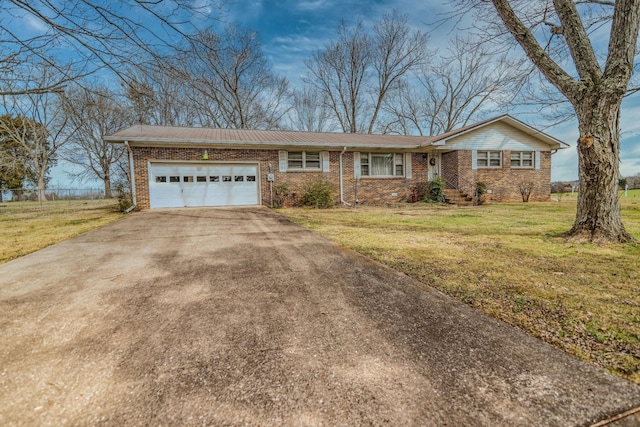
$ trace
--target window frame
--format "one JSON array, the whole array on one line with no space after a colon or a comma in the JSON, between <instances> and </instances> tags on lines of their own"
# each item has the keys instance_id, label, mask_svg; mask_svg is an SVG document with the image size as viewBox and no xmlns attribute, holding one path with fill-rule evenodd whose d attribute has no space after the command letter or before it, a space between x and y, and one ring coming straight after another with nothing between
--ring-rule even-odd
<instances>
[{"instance_id":1,"label":"window frame","mask_svg":"<svg viewBox=\"0 0 640 427\"><path fill-rule=\"evenodd\" d=\"M287 171L312 171L317 172L323 170L323 157L321 151L307 151L303 150L301 151L287 151ZM301 159L295 159L296 162L301 162L301 167L292 167L290 162L291 162L291 153L301 153ZM307 156L309 154L317 155L317 159L315 158L308 159ZM317 166L309 166L309 163L317 163Z\"/></svg>"},{"instance_id":2,"label":"window frame","mask_svg":"<svg viewBox=\"0 0 640 427\"><path fill-rule=\"evenodd\" d=\"M360 152L360 177L367 178L403 178L406 176L405 153L395 152ZM387 156L392 155L392 175L375 175L371 174L372 170L372 156ZM402 174L397 174L399 169ZM366 167L366 174L365 172Z\"/></svg>"},{"instance_id":3,"label":"window frame","mask_svg":"<svg viewBox=\"0 0 640 427\"><path fill-rule=\"evenodd\" d=\"M536 160L535 151L525 150L527 151L512 151L510 155L510 164L511 168L518 169L532 169L536 167ZM523 164L525 160L522 155L526 153L531 156L528 160L532 161L530 165L525 165ZM518 160L518 166L513 164L514 160ZM518 159L514 159L514 154L518 155Z\"/></svg>"},{"instance_id":4,"label":"window frame","mask_svg":"<svg viewBox=\"0 0 640 427\"><path fill-rule=\"evenodd\" d=\"M477 168L494 169L498 169L503 167L503 152L495 150L478 150L476 156L476 164ZM499 165L491 165L491 160L496 160L492 158L492 154L498 154ZM481 158L481 153L486 153L486 158ZM486 161L486 165L481 165L480 161Z\"/></svg>"}]
</instances>

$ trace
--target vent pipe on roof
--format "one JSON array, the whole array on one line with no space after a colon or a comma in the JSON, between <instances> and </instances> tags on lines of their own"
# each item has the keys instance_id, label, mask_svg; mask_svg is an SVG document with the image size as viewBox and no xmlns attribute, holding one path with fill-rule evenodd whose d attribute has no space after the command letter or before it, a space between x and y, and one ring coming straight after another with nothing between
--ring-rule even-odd
<instances>
[{"instance_id":1,"label":"vent pipe on roof","mask_svg":"<svg viewBox=\"0 0 640 427\"><path fill-rule=\"evenodd\" d=\"M343 154L346 152L347 148L345 145L342 152L340 152L339 159L339 184L340 200L342 204L349 206L351 206L352 205L344 200L343 181Z\"/></svg>"}]
</instances>

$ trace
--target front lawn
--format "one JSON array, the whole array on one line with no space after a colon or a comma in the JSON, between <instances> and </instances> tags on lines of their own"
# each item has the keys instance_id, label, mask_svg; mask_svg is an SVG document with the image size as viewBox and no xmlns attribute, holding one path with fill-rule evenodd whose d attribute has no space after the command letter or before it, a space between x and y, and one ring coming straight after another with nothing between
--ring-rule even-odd
<instances>
[{"instance_id":1,"label":"front lawn","mask_svg":"<svg viewBox=\"0 0 640 427\"><path fill-rule=\"evenodd\" d=\"M28 201L24 202L10 202L0 203L0 264L38 250L114 221L123 216L118 210L118 202L112 199L107 200L65 201L47 201L41 205L37 202Z\"/></svg>"},{"instance_id":2,"label":"front lawn","mask_svg":"<svg viewBox=\"0 0 640 427\"><path fill-rule=\"evenodd\" d=\"M320 234L407 274L490 315L516 326L570 353L630 380L640 384L640 244L613 245L601 247L566 243L560 235L571 227L575 213L575 198L568 197L559 202L499 204L465 208L419 204L387 208L360 207L356 208L321 210L292 208L280 210L294 221ZM628 231L640 239L640 193L622 199L623 219Z\"/></svg>"}]
</instances>

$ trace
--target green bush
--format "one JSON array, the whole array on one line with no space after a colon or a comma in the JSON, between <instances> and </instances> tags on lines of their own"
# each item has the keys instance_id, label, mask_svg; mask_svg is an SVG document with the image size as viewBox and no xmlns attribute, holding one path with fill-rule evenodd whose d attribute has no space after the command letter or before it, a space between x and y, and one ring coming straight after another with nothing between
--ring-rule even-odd
<instances>
[{"instance_id":1,"label":"green bush","mask_svg":"<svg viewBox=\"0 0 640 427\"><path fill-rule=\"evenodd\" d=\"M446 201L444 191L445 187L445 183L444 178L438 177L428 183L427 191L424 200L431 203L445 203Z\"/></svg>"},{"instance_id":2,"label":"green bush","mask_svg":"<svg viewBox=\"0 0 640 427\"><path fill-rule=\"evenodd\" d=\"M334 186L324 177L317 177L306 181L303 187L300 203L301 206L312 206L318 208L328 208L334 205L333 195L334 191Z\"/></svg>"}]
</instances>

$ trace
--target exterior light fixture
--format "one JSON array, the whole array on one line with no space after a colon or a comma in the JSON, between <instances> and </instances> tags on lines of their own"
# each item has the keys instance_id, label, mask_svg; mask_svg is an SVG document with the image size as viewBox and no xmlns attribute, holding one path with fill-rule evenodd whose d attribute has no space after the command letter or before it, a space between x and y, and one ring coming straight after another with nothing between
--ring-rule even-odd
<instances>
[{"instance_id":1,"label":"exterior light fixture","mask_svg":"<svg viewBox=\"0 0 640 427\"><path fill-rule=\"evenodd\" d=\"M208 160L209 158L209 156L207 150L204 150L204 152L202 156L203 161L204 160Z\"/></svg>"}]
</instances>

